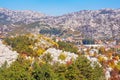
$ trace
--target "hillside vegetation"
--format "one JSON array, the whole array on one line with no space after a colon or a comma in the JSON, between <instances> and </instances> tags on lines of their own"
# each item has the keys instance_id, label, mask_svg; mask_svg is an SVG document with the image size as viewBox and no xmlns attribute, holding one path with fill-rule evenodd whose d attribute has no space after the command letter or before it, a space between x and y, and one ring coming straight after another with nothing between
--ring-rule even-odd
<instances>
[{"instance_id":1,"label":"hillside vegetation","mask_svg":"<svg viewBox=\"0 0 120 80\"><path fill-rule=\"evenodd\" d=\"M76 54L74 53L77 52L77 48L72 46L72 44L61 42L57 43L50 39L44 36L40 35L26 34L28 35L22 35L11 37L4 39L4 44L10 45L12 49L17 51L19 54L19 55L16 61L15 61L8 67L6 61L0 68L0 79L5 80L81 80L102 80L100 79L104 80L105 78L102 70L104 69L95 63L94 68L91 65L91 63L85 56Z\"/></svg>"}]
</instances>

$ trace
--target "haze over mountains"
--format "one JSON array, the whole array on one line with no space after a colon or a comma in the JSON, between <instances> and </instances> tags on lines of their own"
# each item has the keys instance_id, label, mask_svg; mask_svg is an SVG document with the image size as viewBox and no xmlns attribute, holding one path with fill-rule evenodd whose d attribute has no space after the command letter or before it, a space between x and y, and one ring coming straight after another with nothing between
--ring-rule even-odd
<instances>
[{"instance_id":1,"label":"haze over mountains","mask_svg":"<svg viewBox=\"0 0 120 80\"><path fill-rule=\"evenodd\" d=\"M110 9L92 10L84 10L72 13L67 14L60 16L46 16L45 14L31 11L18 11L10 10L2 8L0 8L0 26L1 30L6 31L10 31L15 28L16 28L16 26L20 28L22 25L22 28L24 23L24 28L25 26L27 31L30 28L34 29L37 28L36 30L43 30L41 29L49 30L54 28L63 32L66 31L72 30L73 31L78 31L83 35L86 37L101 39L102 38L104 39L109 38L120 39L120 9ZM10 30L5 30L8 29ZM3 29L4 28L6 29ZM61 32L60 33L61 35ZM58 34L59 36L59 33Z\"/></svg>"}]
</instances>

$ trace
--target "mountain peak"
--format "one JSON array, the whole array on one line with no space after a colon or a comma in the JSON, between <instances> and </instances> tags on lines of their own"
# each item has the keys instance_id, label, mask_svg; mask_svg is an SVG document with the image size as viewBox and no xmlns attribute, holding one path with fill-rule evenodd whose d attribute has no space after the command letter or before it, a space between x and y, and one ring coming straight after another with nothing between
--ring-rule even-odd
<instances>
[{"instance_id":1,"label":"mountain peak","mask_svg":"<svg viewBox=\"0 0 120 80\"><path fill-rule=\"evenodd\" d=\"M40 20L40 18L45 17L46 17L46 15L42 13L37 12L29 10L20 10L22 11L15 10L11 10L4 8L0 8L0 19L2 15L2 19L5 19L5 21L10 21L14 23L18 22L22 22L27 24L30 23L35 22Z\"/></svg>"}]
</instances>

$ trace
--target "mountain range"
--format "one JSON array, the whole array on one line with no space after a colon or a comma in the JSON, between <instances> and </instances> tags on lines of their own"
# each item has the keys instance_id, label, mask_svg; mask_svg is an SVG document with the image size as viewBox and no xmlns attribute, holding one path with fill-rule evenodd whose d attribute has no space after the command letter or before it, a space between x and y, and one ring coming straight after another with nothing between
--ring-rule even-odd
<instances>
[{"instance_id":1,"label":"mountain range","mask_svg":"<svg viewBox=\"0 0 120 80\"><path fill-rule=\"evenodd\" d=\"M32 11L27 10L23 11L19 11L11 10L3 8L0 8L0 30L4 31L9 32L15 29L19 29L21 28L27 30L25 31L30 31L32 30L34 32L38 31L38 32L42 31L44 34L48 34L47 30L48 31L50 31L50 33L57 33L54 35L59 35L64 34L70 30L74 32L75 31L81 32L79 33L85 36L84 37L90 38L101 39L113 38L114 39L120 39L120 9L110 9L92 10L84 10L67 14L59 16L49 16L42 13L40 13ZM7 29L9 30L6 30ZM54 31L55 30L57 31Z\"/></svg>"},{"instance_id":2,"label":"mountain range","mask_svg":"<svg viewBox=\"0 0 120 80\"><path fill-rule=\"evenodd\" d=\"M17 11L13 10L11 10L3 8L0 8L0 23L4 22L3 23L9 22L14 23L22 22L27 24L30 23L40 20L40 18L47 16L46 15L41 13L28 10L19 11L15 10Z\"/></svg>"}]
</instances>

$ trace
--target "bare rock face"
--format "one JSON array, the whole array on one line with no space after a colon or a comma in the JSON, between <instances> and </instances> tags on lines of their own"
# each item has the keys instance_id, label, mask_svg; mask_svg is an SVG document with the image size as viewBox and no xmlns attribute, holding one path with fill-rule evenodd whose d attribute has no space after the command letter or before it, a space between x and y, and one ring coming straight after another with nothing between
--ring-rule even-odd
<instances>
[{"instance_id":1,"label":"bare rock face","mask_svg":"<svg viewBox=\"0 0 120 80\"><path fill-rule=\"evenodd\" d=\"M17 59L18 53L15 51L9 50L11 49L7 46L1 43L3 42L0 40L0 68L2 65L3 64L7 61L8 66L9 65L14 61Z\"/></svg>"}]
</instances>

